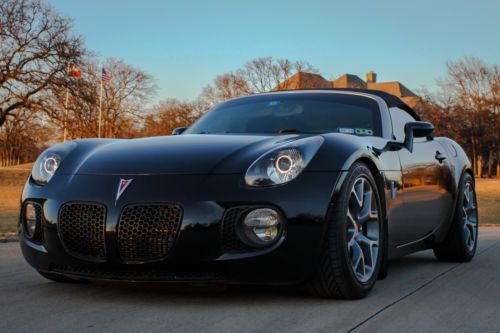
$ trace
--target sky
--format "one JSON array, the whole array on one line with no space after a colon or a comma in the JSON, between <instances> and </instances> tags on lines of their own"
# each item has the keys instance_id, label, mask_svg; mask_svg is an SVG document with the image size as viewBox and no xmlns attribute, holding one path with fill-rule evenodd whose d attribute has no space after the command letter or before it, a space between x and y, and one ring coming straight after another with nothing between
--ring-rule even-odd
<instances>
[{"instance_id":1,"label":"sky","mask_svg":"<svg viewBox=\"0 0 500 333\"><path fill-rule=\"evenodd\" d=\"M491 64L500 62L500 1L496 0L331 0L327 1L313 0L246 0L184 0L180 1L162 0L48 0L61 14L74 18L74 30L84 37L87 47L102 59L109 57L121 58L126 62L142 69L153 76L158 87L156 101L168 98L193 99L218 75L241 68L248 61L258 57L268 56L308 61L327 79L333 79L345 73L357 74L364 79L366 72L373 70L378 74L378 81L400 81L412 90L426 89L433 91L437 89L436 79L446 75L446 61L459 59L467 55L481 58Z\"/></svg>"}]
</instances>

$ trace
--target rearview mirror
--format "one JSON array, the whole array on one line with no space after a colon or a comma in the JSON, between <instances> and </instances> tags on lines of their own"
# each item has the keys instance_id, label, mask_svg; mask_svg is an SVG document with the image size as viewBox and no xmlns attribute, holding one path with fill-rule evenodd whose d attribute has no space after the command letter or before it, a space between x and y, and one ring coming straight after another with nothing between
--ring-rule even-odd
<instances>
[{"instance_id":1,"label":"rearview mirror","mask_svg":"<svg viewBox=\"0 0 500 333\"><path fill-rule=\"evenodd\" d=\"M435 127L430 122L418 121L406 123L405 128L405 136L404 145L411 153L413 150L413 141L415 137L424 137L431 138L432 133Z\"/></svg>"},{"instance_id":2,"label":"rearview mirror","mask_svg":"<svg viewBox=\"0 0 500 333\"><path fill-rule=\"evenodd\" d=\"M188 127L177 127L179 128L175 128L172 132L172 135L179 135L183 133Z\"/></svg>"}]
</instances>

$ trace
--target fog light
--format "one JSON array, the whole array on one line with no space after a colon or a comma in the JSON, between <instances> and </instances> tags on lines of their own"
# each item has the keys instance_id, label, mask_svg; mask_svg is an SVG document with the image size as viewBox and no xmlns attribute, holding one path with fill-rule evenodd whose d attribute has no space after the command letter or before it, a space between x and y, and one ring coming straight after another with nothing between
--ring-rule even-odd
<instances>
[{"instance_id":1,"label":"fog light","mask_svg":"<svg viewBox=\"0 0 500 333\"><path fill-rule=\"evenodd\" d=\"M272 243L280 236L281 224L280 215L276 210L269 208L259 208L251 211L246 215L243 224L244 233L246 240L250 242L250 245L264 246Z\"/></svg>"},{"instance_id":2,"label":"fog light","mask_svg":"<svg viewBox=\"0 0 500 333\"><path fill-rule=\"evenodd\" d=\"M31 203L27 203L25 207L24 226L25 231L28 237L31 238L35 235L37 223L37 215L35 206Z\"/></svg>"}]
</instances>

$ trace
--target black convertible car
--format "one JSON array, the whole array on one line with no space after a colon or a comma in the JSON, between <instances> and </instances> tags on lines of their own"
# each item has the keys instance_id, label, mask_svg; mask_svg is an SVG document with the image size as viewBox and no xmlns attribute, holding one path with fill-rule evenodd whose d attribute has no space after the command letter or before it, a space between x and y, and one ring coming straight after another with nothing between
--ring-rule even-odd
<instances>
[{"instance_id":1,"label":"black convertible car","mask_svg":"<svg viewBox=\"0 0 500 333\"><path fill-rule=\"evenodd\" d=\"M47 279L67 282L94 279L196 283L305 284L316 296L359 299L368 293L378 278L386 277L389 259L431 248L439 260L464 262L472 259L477 246L478 220L473 174L469 160L459 145L450 139L432 137L433 125L420 120L418 115L398 98L380 91L327 89L272 92L229 100L217 106L188 128L179 128L170 136L130 140L88 139L59 144L48 149L38 158L23 191L20 222L20 244L26 260Z\"/></svg>"}]
</instances>

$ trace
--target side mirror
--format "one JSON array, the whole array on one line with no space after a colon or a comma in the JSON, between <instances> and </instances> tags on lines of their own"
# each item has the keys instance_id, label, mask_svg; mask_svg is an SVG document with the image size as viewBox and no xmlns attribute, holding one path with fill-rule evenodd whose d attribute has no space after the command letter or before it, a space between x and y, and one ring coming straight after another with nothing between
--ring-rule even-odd
<instances>
[{"instance_id":1,"label":"side mirror","mask_svg":"<svg viewBox=\"0 0 500 333\"><path fill-rule=\"evenodd\" d=\"M179 135L183 133L188 127L177 127L179 128L175 128L172 132L172 135Z\"/></svg>"},{"instance_id":2,"label":"side mirror","mask_svg":"<svg viewBox=\"0 0 500 333\"><path fill-rule=\"evenodd\" d=\"M414 138L419 137L426 137L430 138L434 129L434 127L431 122L418 121L414 122L410 122L405 125L405 134L404 147L408 149L411 153L413 149L413 142Z\"/></svg>"}]
</instances>

